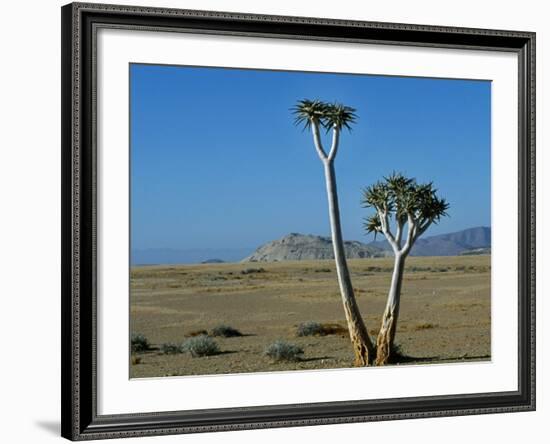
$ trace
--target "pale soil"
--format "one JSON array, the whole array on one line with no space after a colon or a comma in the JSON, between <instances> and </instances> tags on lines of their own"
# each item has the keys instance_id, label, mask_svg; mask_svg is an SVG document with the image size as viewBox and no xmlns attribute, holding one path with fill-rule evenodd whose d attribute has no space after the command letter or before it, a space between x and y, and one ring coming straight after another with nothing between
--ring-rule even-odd
<instances>
[{"instance_id":1,"label":"pale soil","mask_svg":"<svg viewBox=\"0 0 550 444\"><path fill-rule=\"evenodd\" d=\"M349 338L345 335L296 337L296 325L308 321L325 322L345 324L333 260L268 263L218 264L134 267L131 271L130 324L132 332L144 334L155 349L136 355L141 362L131 365L131 377L209 374L351 367L353 359ZM490 298L490 256L466 256L458 257L407 258L402 294L402 302L396 340L407 358L400 363L419 364L490 359L490 331L491 321ZM391 277L392 258L350 260L349 264L358 302L371 335L377 331ZM192 358L189 353L164 356L158 349L164 342L181 343L191 331L210 330L220 324L231 325L246 336L230 338L215 338L223 353L214 356ZM305 352L303 360L289 363L274 363L263 355L265 348L276 339L283 339L301 346ZM263 268L266 272L241 274L247 268Z\"/></svg>"}]
</instances>

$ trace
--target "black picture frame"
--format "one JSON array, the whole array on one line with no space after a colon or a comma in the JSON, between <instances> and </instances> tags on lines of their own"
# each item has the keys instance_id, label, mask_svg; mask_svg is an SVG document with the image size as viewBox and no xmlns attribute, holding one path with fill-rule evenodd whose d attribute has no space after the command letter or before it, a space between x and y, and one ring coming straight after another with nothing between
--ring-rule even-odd
<instances>
[{"instance_id":1,"label":"black picture frame","mask_svg":"<svg viewBox=\"0 0 550 444\"><path fill-rule=\"evenodd\" d=\"M62 7L62 80L62 332L62 437L78 440L324 424L524 411L535 410L535 33L525 32L293 17L77 3ZM95 132L96 110L94 74L95 58L95 32L98 27L192 32L332 41L512 52L517 55L519 68L519 128L518 151L519 166L518 297L518 391L356 401L146 413L102 416L97 414L97 385L95 368L96 336L96 141Z\"/></svg>"}]
</instances>

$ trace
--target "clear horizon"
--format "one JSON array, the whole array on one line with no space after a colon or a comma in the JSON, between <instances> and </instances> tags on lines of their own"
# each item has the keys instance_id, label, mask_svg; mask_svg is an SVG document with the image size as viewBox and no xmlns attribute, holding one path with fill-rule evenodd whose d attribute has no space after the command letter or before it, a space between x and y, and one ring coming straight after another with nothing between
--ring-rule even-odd
<instances>
[{"instance_id":1,"label":"clear horizon","mask_svg":"<svg viewBox=\"0 0 550 444\"><path fill-rule=\"evenodd\" d=\"M311 134L294 126L290 109L299 99L312 98L340 102L356 108L359 118L351 133L342 134L336 169L344 239L370 243L374 236L364 236L363 219L372 212L360 206L361 189L397 170L422 182L431 181L451 205L449 216L428 230L423 237L454 232L473 227L491 226L490 175L490 122L491 84L486 81L457 80L189 67L132 64L130 68L131 146L131 250L158 249L190 250L254 248L292 232L325 236L330 234L323 170L311 141Z\"/></svg>"},{"instance_id":2,"label":"clear horizon","mask_svg":"<svg viewBox=\"0 0 550 444\"><path fill-rule=\"evenodd\" d=\"M147 248L133 248L132 251L161 250L188 251L205 251L210 250L214 251L223 250L253 250L262 246L263 244L279 240L286 236L293 233L291 232L276 239L270 239L260 245L252 246L241 246L230 248L221 247L189 248L159 247ZM424 239L440 235L452 234L458 232L465 231L469 229L484 228L492 229L490 226L478 226L474 227L470 227L455 231L435 234L425 234L420 237L420 239ZM358 241L367 244L373 243L386 242L386 240L380 233L375 240L371 239L367 241L358 239L344 239L345 242L352 241ZM331 233L324 234L312 233L299 233L293 232L296 234L307 236L307 235L331 238Z\"/></svg>"}]
</instances>

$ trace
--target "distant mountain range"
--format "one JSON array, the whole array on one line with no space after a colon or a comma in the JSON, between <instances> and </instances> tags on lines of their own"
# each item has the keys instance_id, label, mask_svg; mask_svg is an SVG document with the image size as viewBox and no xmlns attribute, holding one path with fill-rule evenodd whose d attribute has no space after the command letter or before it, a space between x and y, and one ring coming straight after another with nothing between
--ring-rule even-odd
<instances>
[{"instance_id":1,"label":"distant mountain range","mask_svg":"<svg viewBox=\"0 0 550 444\"><path fill-rule=\"evenodd\" d=\"M291 233L280 239L268 242L252 252L252 248L220 249L152 249L132 250L131 259L132 265L168 264L205 263L238 262L269 262L291 260L312 260L333 259L332 240L328 237ZM476 227L456 232L426 237L418 239L410 253L414 256L444 256L486 254L491 254L491 229L487 227ZM366 244L356 241L345 241L346 258L356 258L383 257L392 255L392 251L387 241L383 240Z\"/></svg>"},{"instance_id":2,"label":"distant mountain range","mask_svg":"<svg viewBox=\"0 0 550 444\"><path fill-rule=\"evenodd\" d=\"M250 254L253 248L236 248L232 249L228 248L184 249L153 248L151 249L137 249L131 251L131 265L175 264L206 263L219 262L238 262L244 257Z\"/></svg>"},{"instance_id":3,"label":"distant mountain range","mask_svg":"<svg viewBox=\"0 0 550 444\"><path fill-rule=\"evenodd\" d=\"M420 238L416 242L411 251L411 255L416 256L451 256L465 254L476 254L476 250L479 250L477 254L489 254L491 245L491 229L488 227L476 227L457 232ZM368 243L368 245L377 247L385 251L391 251L391 247L386 240Z\"/></svg>"},{"instance_id":4,"label":"distant mountain range","mask_svg":"<svg viewBox=\"0 0 550 444\"><path fill-rule=\"evenodd\" d=\"M291 260L311 260L330 259L334 258L331 238L325 237L292 233L282 238L269 242L261 246L253 253L242 261L245 262L267 262ZM477 227L452 233L427 237L418 239L411 251L412 256L449 256L469 254L490 254L491 240L491 230L487 227ZM356 241L345 241L346 257L352 259L357 258L384 257L393 254L390 245L384 240L367 244Z\"/></svg>"}]
</instances>

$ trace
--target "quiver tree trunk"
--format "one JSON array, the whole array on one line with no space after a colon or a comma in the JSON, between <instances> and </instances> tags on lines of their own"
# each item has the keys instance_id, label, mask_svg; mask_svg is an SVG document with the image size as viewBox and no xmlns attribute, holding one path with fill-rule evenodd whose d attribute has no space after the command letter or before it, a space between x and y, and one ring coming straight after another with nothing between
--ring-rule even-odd
<instances>
[{"instance_id":1,"label":"quiver tree trunk","mask_svg":"<svg viewBox=\"0 0 550 444\"><path fill-rule=\"evenodd\" d=\"M346 317L350 337L354 351L356 366L367 366L374 360L374 348L356 302L345 254L344 243L342 235L334 167L332 160L328 159L325 162L325 173L332 239L339 286Z\"/></svg>"},{"instance_id":2,"label":"quiver tree trunk","mask_svg":"<svg viewBox=\"0 0 550 444\"><path fill-rule=\"evenodd\" d=\"M380 330L377 337L376 354L375 365L383 365L388 364L392 356L397 323L399 314L401 289L405 260L405 255L397 254L395 260L393 274L387 302L382 319Z\"/></svg>"},{"instance_id":3,"label":"quiver tree trunk","mask_svg":"<svg viewBox=\"0 0 550 444\"><path fill-rule=\"evenodd\" d=\"M298 102L294 110L296 124L304 124L305 128L311 129L314 145L318 155L324 166L333 247L339 286L347 321L350 338L353 346L356 366L366 366L371 364L374 359L374 348L356 302L345 255L344 243L342 235L334 167L334 160L338 151L340 133L343 128L350 129L356 119L355 108L335 103L331 104L316 100L305 99ZM320 135L320 126L328 130L332 129L332 143L328 155L323 146Z\"/></svg>"},{"instance_id":4,"label":"quiver tree trunk","mask_svg":"<svg viewBox=\"0 0 550 444\"><path fill-rule=\"evenodd\" d=\"M433 223L437 223L441 217L446 216L449 205L445 199L438 197L432 183L418 184L414 178L407 178L397 172L381 181L364 189L363 206L375 208L376 213L366 219L365 227L367 232L383 233L392 248L395 255L395 262L389 294L376 344L377 354L375 361L376 365L384 365L389 362L394 352L394 341L399 313L401 290L405 259L410 252L415 242L428 228ZM404 227L406 223L408 227L406 243L402 245ZM396 236L391 231L390 218L395 220L396 230Z\"/></svg>"}]
</instances>

